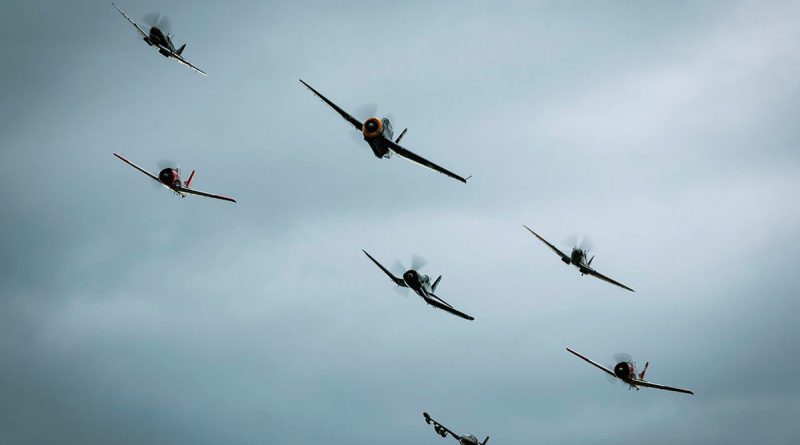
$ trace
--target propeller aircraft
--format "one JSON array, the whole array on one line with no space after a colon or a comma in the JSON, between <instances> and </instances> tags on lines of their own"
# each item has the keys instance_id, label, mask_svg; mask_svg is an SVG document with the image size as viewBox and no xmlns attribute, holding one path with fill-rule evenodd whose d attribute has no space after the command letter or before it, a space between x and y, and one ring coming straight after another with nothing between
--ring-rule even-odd
<instances>
[{"instance_id":1,"label":"propeller aircraft","mask_svg":"<svg viewBox=\"0 0 800 445\"><path fill-rule=\"evenodd\" d=\"M595 256L587 259L589 253L589 249L584 246L577 246L573 247L571 254L568 256L560 250L540 236L527 226L522 226L557 254L566 265L574 265L580 272L582 276L587 274L632 292L636 292L633 289L598 272L590 266Z\"/></svg>"},{"instance_id":2,"label":"propeller aircraft","mask_svg":"<svg viewBox=\"0 0 800 445\"><path fill-rule=\"evenodd\" d=\"M368 143L377 158L390 158L393 153L411 161L426 167L462 182L466 183L471 176L466 178L462 177L398 145L408 130L403 130L395 140L391 121L387 118L370 117L363 122L345 111L324 96L301 79L299 81L352 125L363 135L363 139Z\"/></svg>"},{"instance_id":3,"label":"propeller aircraft","mask_svg":"<svg viewBox=\"0 0 800 445\"><path fill-rule=\"evenodd\" d=\"M441 280L441 275L431 284L430 276L422 274L418 271L424 266L425 262L422 258L415 256L412 259L412 267L403 273L401 279L395 276L368 253L362 249L366 256L382 270L385 274L389 276L394 283L401 288L410 288L428 304L435 307L467 320L474 320L473 317L457 310L453 306L434 294L437 287Z\"/></svg>"},{"instance_id":4,"label":"propeller aircraft","mask_svg":"<svg viewBox=\"0 0 800 445\"><path fill-rule=\"evenodd\" d=\"M167 167L162 169L157 176L147 171L118 154L114 153L114 156L131 166L181 197L185 198L188 194L192 194L236 203L234 198L204 192L192 189L190 187L195 174L194 169L188 178L185 182L181 182L180 171L179 167Z\"/></svg>"},{"instance_id":5,"label":"propeller aircraft","mask_svg":"<svg viewBox=\"0 0 800 445\"><path fill-rule=\"evenodd\" d=\"M176 48L172 41L172 36L168 33L169 23L168 19L164 16L159 14L151 14L147 16L150 28L148 33L146 33L124 12L112 2L112 6L120 12L131 24L149 46L157 48L159 53L167 58L171 58L201 74L206 75L204 71L187 61L182 55L187 44L183 44L180 48Z\"/></svg>"},{"instance_id":6,"label":"propeller aircraft","mask_svg":"<svg viewBox=\"0 0 800 445\"><path fill-rule=\"evenodd\" d=\"M488 435L483 442L479 442L476 436L470 434L466 435L458 435L443 425L433 420L427 412L422 413L427 424L433 424L435 432L445 439L449 434L458 441L460 445L486 445L489 439Z\"/></svg>"},{"instance_id":7,"label":"propeller aircraft","mask_svg":"<svg viewBox=\"0 0 800 445\"><path fill-rule=\"evenodd\" d=\"M629 385L629 387L638 390L642 387L646 387L694 395L692 391L685 389L656 384L645 380L645 375L650 363L648 361L642 371L637 374L635 363L631 357L624 354L617 356L618 363L614 366L613 371L566 347L567 351L598 368L602 370L615 379L617 379Z\"/></svg>"}]
</instances>

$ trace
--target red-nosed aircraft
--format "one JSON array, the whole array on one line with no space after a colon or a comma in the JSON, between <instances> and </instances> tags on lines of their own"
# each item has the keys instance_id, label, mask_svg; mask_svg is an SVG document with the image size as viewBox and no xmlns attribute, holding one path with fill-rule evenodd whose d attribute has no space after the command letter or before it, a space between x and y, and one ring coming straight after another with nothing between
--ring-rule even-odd
<instances>
[{"instance_id":1,"label":"red-nosed aircraft","mask_svg":"<svg viewBox=\"0 0 800 445\"><path fill-rule=\"evenodd\" d=\"M168 167L161 170L157 176L147 171L118 154L114 153L115 156L121 160L183 198L188 194L192 194L236 203L234 198L204 192L196 190L190 188L191 183L195 174L194 169L188 179L183 183L180 176L180 169L176 167Z\"/></svg>"},{"instance_id":2,"label":"red-nosed aircraft","mask_svg":"<svg viewBox=\"0 0 800 445\"><path fill-rule=\"evenodd\" d=\"M645 375L649 366L649 362L645 364L644 369L639 373L636 372L636 367L635 363L630 356L621 357L618 362L614 367L613 371L566 347L567 351L596 367L600 369L612 377L621 381L629 385L629 387L637 390L641 387L646 387L694 395L692 391L685 389L656 384L645 380Z\"/></svg>"}]
</instances>

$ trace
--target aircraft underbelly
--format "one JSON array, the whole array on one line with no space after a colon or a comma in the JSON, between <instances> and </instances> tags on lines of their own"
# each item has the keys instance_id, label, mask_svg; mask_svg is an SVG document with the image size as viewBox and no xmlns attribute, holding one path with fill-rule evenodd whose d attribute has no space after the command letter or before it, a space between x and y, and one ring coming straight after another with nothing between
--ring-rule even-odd
<instances>
[{"instance_id":1,"label":"aircraft underbelly","mask_svg":"<svg viewBox=\"0 0 800 445\"><path fill-rule=\"evenodd\" d=\"M389 151L388 147L378 138L374 138L376 139L367 140L375 156L379 158L388 157Z\"/></svg>"}]
</instances>

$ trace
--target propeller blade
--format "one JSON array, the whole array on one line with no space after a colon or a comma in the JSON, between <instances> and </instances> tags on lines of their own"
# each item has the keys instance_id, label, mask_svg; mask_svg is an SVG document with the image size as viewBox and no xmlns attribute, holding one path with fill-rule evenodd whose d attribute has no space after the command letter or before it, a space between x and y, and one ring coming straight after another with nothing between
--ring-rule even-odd
<instances>
[{"instance_id":1,"label":"propeller blade","mask_svg":"<svg viewBox=\"0 0 800 445\"><path fill-rule=\"evenodd\" d=\"M392 273L400 277L408 270L399 260L396 260L393 264L391 268Z\"/></svg>"},{"instance_id":2,"label":"propeller blade","mask_svg":"<svg viewBox=\"0 0 800 445\"><path fill-rule=\"evenodd\" d=\"M172 30L171 26L171 22L167 16L166 15L162 15L160 20L158 23L158 28L162 30L165 34L170 34Z\"/></svg>"},{"instance_id":3,"label":"propeller blade","mask_svg":"<svg viewBox=\"0 0 800 445\"><path fill-rule=\"evenodd\" d=\"M615 366L617 363L624 362L635 363L635 361L631 355L626 353L618 353L613 355L613 357L615 361Z\"/></svg>"},{"instance_id":4,"label":"propeller blade","mask_svg":"<svg viewBox=\"0 0 800 445\"><path fill-rule=\"evenodd\" d=\"M594 249L594 245L592 241L589 237L585 236L584 236L581 241L580 245L580 249L584 251L591 251Z\"/></svg>"},{"instance_id":5,"label":"propeller blade","mask_svg":"<svg viewBox=\"0 0 800 445\"><path fill-rule=\"evenodd\" d=\"M367 103L357 107L354 111L353 116L363 122L368 119L376 116L378 107L376 103Z\"/></svg>"},{"instance_id":6,"label":"propeller blade","mask_svg":"<svg viewBox=\"0 0 800 445\"><path fill-rule=\"evenodd\" d=\"M563 240L564 244L569 246L570 248L574 248L578 247L578 234L574 233L569 235Z\"/></svg>"},{"instance_id":7,"label":"propeller blade","mask_svg":"<svg viewBox=\"0 0 800 445\"><path fill-rule=\"evenodd\" d=\"M412 261L411 266L413 270L417 270L417 271L424 267L427 263L427 260L426 260L422 257L418 255L414 254L413 256L412 254Z\"/></svg>"},{"instance_id":8,"label":"propeller blade","mask_svg":"<svg viewBox=\"0 0 800 445\"><path fill-rule=\"evenodd\" d=\"M164 169L167 168L171 168L178 169L177 163L175 161L168 159L163 159L158 161L157 165L159 169L159 171Z\"/></svg>"},{"instance_id":9,"label":"propeller blade","mask_svg":"<svg viewBox=\"0 0 800 445\"><path fill-rule=\"evenodd\" d=\"M358 132L357 130L353 129L353 130L348 132L348 134L351 138L354 144L358 144L362 148L365 143L364 137L363 137L362 133Z\"/></svg>"},{"instance_id":10,"label":"propeller blade","mask_svg":"<svg viewBox=\"0 0 800 445\"><path fill-rule=\"evenodd\" d=\"M409 294L409 288L406 287L396 286L395 285L394 289L397 294L401 296L407 297Z\"/></svg>"},{"instance_id":11,"label":"propeller blade","mask_svg":"<svg viewBox=\"0 0 800 445\"><path fill-rule=\"evenodd\" d=\"M150 27L154 27L159 29L165 34L171 33L171 23L167 16L159 12L152 12L143 16L142 20Z\"/></svg>"}]
</instances>

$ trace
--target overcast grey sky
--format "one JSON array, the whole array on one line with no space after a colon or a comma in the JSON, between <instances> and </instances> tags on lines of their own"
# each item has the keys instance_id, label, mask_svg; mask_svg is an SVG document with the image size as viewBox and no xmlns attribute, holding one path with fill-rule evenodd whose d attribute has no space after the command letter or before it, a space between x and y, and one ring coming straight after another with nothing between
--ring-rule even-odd
<instances>
[{"instance_id":1,"label":"overcast grey sky","mask_svg":"<svg viewBox=\"0 0 800 445\"><path fill-rule=\"evenodd\" d=\"M169 15L177 44L188 42L184 55L210 74L205 78L154 53L107 1L4 1L0 22L0 228L0 441L4 444L444 444L420 416L424 409L456 431L491 437L492 444L795 444L800 438L797 263L800 253L798 118L800 114L800 3L779 1L629 2L238 2L118 1L134 19L159 9ZM395 129L410 128L403 144L454 171L475 177L466 185L399 159L377 160L366 145L351 141L348 125L296 81L301 77L349 111L372 101L392 115ZM439 295L477 319L469 323L392 291L392 284L361 252L362 247L388 265L417 253L428 259L427 273L444 274ZM624 388L563 350L566 345L606 363L623 350L650 364L651 381L695 389L696 396ZM594 239L597 269L637 289L633 295L569 269L521 227L528 224L556 243L577 231ZM239 204L173 196L111 156L114 151L152 170L165 157L197 171L197 189L235 196Z\"/></svg>"}]
</instances>

